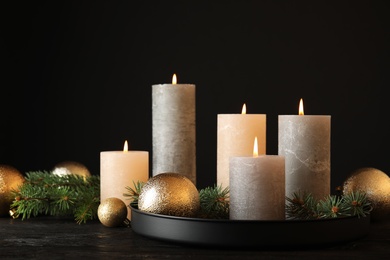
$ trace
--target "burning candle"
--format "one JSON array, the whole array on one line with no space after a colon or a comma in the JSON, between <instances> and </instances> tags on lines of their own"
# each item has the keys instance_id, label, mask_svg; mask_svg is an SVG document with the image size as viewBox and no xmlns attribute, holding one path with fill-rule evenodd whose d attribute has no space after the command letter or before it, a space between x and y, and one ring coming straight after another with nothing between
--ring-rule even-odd
<instances>
[{"instance_id":1,"label":"burning candle","mask_svg":"<svg viewBox=\"0 0 390 260\"><path fill-rule=\"evenodd\" d=\"M195 85L191 84L177 84L177 78L175 73L172 79L172 84L160 84L152 86L152 132L153 154L153 176L161 173L170 172L182 174L191 180L196 186L196 138Z\"/></svg>"},{"instance_id":2,"label":"burning candle","mask_svg":"<svg viewBox=\"0 0 390 260\"><path fill-rule=\"evenodd\" d=\"M303 100L300 99L299 111L298 115L280 115L278 119L278 140L279 144L278 149L278 154L285 156L286 164L286 196L292 197L293 193L311 193L316 199L322 199L330 194L330 177L331 169L330 164L331 160L330 156L331 136L331 116L327 115L304 115Z\"/></svg>"},{"instance_id":3,"label":"burning candle","mask_svg":"<svg viewBox=\"0 0 390 260\"><path fill-rule=\"evenodd\" d=\"M247 156L252 154L253 148L253 141L256 136L260 143L258 152L261 154L266 154L266 114L246 114L246 105L244 102L241 114L218 114L217 131L217 184L223 187L229 186L229 158L232 156Z\"/></svg>"},{"instance_id":4,"label":"burning candle","mask_svg":"<svg viewBox=\"0 0 390 260\"><path fill-rule=\"evenodd\" d=\"M130 187L134 189L134 183L141 182L147 182L149 175L149 153L146 151L128 151L128 144L125 140L123 151L104 151L100 153L100 180L101 184L100 191L101 191L100 198L101 202L110 197L115 197L120 199L128 206L131 201L129 197L125 197L123 193L129 193L129 190L125 187ZM128 207L128 212L127 216L130 221L131 219L131 211Z\"/></svg>"},{"instance_id":5,"label":"burning candle","mask_svg":"<svg viewBox=\"0 0 390 260\"><path fill-rule=\"evenodd\" d=\"M230 219L239 220L285 220L285 160L284 156L274 155L258 155L257 137L255 140L253 150L253 156L241 157L230 157L230 205L229 214Z\"/></svg>"}]
</instances>

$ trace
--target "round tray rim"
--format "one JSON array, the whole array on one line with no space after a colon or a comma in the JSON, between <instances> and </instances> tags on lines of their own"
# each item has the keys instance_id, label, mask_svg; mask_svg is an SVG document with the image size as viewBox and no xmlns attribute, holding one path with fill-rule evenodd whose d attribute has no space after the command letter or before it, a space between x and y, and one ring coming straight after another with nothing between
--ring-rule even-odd
<instances>
[{"instance_id":1,"label":"round tray rim","mask_svg":"<svg viewBox=\"0 0 390 260\"><path fill-rule=\"evenodd\" d=\"M130 205L131 211L131 226L134 232L150 238L164 241L190 245L232 248L261 248L265 247L286 248L308 247L333 245L362 238L368 235L370 223L370 216L360 217L355 216L313 220L238 220L216 219L194 218L173 216L144 212Z\"/></svg>"}]
</instances>

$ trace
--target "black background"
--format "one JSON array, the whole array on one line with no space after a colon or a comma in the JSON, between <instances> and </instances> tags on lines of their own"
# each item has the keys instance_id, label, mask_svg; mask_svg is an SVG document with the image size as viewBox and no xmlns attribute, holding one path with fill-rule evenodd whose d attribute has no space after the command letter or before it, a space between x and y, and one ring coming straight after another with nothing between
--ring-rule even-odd
<instances>
[{"instance_id":1,"label":"black background","mask_svg":"<svg viewBox=\"0 0 390 260\"><path fill-rule=\"evenodd\" d=\"M1 48L3 68L2 73L0 112L0 163L12 165L23 172L51 169L57 163L68 160L80 162L87 166L92 174L99 174L100 151L121 150L127 138L131 150L148 150L152 159L151 96L151 85L171 82L173 72L177 74L179 83L196 83L197 157L197 182L199 188L212 185L216 182L216 137L217 113L240 113L242 105L246 102L248 113L267 114L267 154L277 154L277 116L283 114L297 114L299 98L304 98L305 114L332 115L332 188L342 183L348 174L361 167L374 167L390 174L389 152L390 142L388 97L389 75L389 4L385 1L238 1L16 1L1 4Z\"/></svg>"}]
</instances>

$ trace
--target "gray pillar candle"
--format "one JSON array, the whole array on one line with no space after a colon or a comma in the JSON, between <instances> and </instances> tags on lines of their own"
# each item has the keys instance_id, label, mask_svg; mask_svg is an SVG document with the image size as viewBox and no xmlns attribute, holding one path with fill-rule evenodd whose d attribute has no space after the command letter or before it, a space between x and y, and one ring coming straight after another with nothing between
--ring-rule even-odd
<instances>
[{"instance_id":1,"label":"gray pillar candle","mask_svg":"<svg viewBox=\"0 0 390 260\"><path fill-rule=\"evenodd\" d=\"M153 168L153 176L166 172L172 172L181 174L187 177L196 185L196 123L195 118L196 114L195 109L195 85L191 84L158 84L152 86L152 118Z\"/></svg>"},{"instance_id":2,"label":"gray pillar candle","mask_svg":"<svg viewBox=\"0 0 390 260\"><path fill-rule=\"evenodd\" d=\"M317 199L321 199L330 194L330 185L331 171L330 162L331 116L327 115L280 115L278 119L278 154L285 156L286 164L286 196L291 197L294 192L302 192L311 193Z\"/></svg>"},{"instance_id":3,"label":"gray pillar candle","mask_svg":"<svg viewBox=\"0 0 390 260\"><path fill-rule=\"evenodd\" d=\"M230 201L229 218L233 220L285 220L285 157L276 155L261 155L254 157L230 157L230 176L229 180L230 184Z\"/></svg>"}]
</instances>

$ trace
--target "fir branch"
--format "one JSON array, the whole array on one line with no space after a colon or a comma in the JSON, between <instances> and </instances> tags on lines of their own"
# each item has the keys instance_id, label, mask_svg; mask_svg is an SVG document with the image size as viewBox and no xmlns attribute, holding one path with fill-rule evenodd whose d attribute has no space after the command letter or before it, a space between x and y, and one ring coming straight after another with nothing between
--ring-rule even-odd
<instances>
[{"instance_id":1,"label":"fir branch","mask_svg":"<svg viewBox=\"0 0 390 260\"><path fill-rule=\"evenodd\" d=\"M299 191L294 193L293 194L292 198L286 197L287 202L286 205L286 211L287 219L301 219L305 220L312 219L318 219L319 217L319 212L317 207L318 203L316 199L310 194L305 192L303 193Z\"/></svg>"},{"instance_id":2,"label":"fir branch","mask_svg":"<svg viewBox=\"0 0 390 260\"><path fill-rule=\"evenodd\" d=\"M352 192L348 194L338 195L329 195L322 200L316 201L311 194L301 193L294 193L292 198L286 197L287 202L286 205L286 215L287 219L302 219L300 220L314 219L333 218L349 216L365 217L371 212L372 208L370 203L367 198L366 194L361 192Z\"/></svg>"},{"instance_id":3,"label":"fir branch","mask_svg":"<svg viewBox=\"0 0 390 260\"><path fill-rule=\"evenodd\" d=\"M145 183L143 182L138 181L136 182L133 181L134 189L128 186L124 187L130 192L122 194L126 197L130 197L131 202L128 204L134 207L138 207L138 199L142 189Z\"/></svg>"},{"instance_id":4,"label":"fir branch","mask_svg":"<svg viewBox=\"0 0 390 260\"><path fill-rule=\"evenodd\" d=\"M365 217L371 212L373 208L371 204L371 203L367 197L366 193L358 191L354 192L351 192L343 195L342 207L344 207L351 215L355 215L359 217Z\"/></svg>"},{"instance_id":5,"label":"fir branch","mask_svg":"<svg viewBox=\"0 0 390 260\"><path fill-rule=\"evenodd\" d=\"M320 218L335 218L345 216L350 216L350 215L345 207L342 207L342 204L343 198L338 196L328 195L328 196L324 198L324 200L319 201L318 206L318 207L320 214Z\"/></svg>"},{"instance_id":6,"label":"fir branch","mask_svg":"<svg viewBox=\"0 0 390 260\"><path fill-rule=\"evenodd\" d=\"M219 219L229 219L229 187L222 188L222 186L215 185L212 187L207 187L199 191L200 203L200 217L206 218Z\"/></svg>"},{"instance_id":7,"label":"fir branch","mask_svg":"<svg viewBox=\"0 0 390 260\"><path fill-rule=\"evenodd\" d=\"M77 175L67 175L59 176L47 171L39 171L35 172L27 172L24 183L19 187L19 191L12 191L15 198L11 206L13 213L13 217L16 218L21 216L22 220L40 215L63 216L73 215L78 224L84 223L89 219L93 219L97 217L97 211L100 201L100 180L99 176L94 176L84 177Z\"/></svg>"},{"instance_id":8,"label":"fir branch","mask_svg":"<svg viewBox=\"0 0 390 260\"><path fill-rule=\"evenodd\" d=\"M75 219L78 224L85 223L86 223L88 219L91 220L95 219L97 217L97 213L98 207L100 204L100 199L96 197L94 197L90 199L91 203L87 204L81 204L76 207L74 213Z\"/></svg>"}]
</instances>

